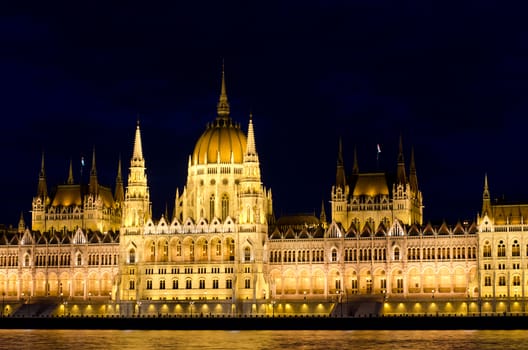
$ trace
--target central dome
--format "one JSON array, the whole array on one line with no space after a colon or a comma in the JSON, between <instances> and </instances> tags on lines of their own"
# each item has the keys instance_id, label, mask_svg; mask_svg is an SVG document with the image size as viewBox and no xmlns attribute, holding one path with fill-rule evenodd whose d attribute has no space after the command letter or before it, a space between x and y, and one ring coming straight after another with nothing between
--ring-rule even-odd
<instances>
[{"instance_id":1,"label":"central dome","mask_svg":"<svg viewBox=\"0 0 528 350\"><path fill-rule=\"evenodd\" d=\"M243 157L246 150L247 138L243 131L240 129L240 125L234 124L231 119L223 119L217 118L214 122L208 125L205 131L197 141L192 157L192 164L196 164L227 163L241 164L243 161Z\"/></svg>"}]
</instances>

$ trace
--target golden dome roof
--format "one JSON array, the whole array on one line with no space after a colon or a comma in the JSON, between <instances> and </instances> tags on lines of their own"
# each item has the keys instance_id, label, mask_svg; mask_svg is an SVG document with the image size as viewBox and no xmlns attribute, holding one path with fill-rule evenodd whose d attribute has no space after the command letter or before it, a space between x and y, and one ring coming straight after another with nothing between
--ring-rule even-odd
<instances>
[{"instance_id":1,"label":"golden dome roof","mask_svg":"<svg viewBox=\"0 0 528 350\"><path fill-rule=\"evenodd\" d=\"M205 131L196 143L192 157L192 164L208 164L220 162L221 163L230 163L241 164L243 161L243 157L246 150L247 138L238 124L234 124L231 119L223 119L217 118L213 123L208 125Z\"/></svg>"}]
</instances>

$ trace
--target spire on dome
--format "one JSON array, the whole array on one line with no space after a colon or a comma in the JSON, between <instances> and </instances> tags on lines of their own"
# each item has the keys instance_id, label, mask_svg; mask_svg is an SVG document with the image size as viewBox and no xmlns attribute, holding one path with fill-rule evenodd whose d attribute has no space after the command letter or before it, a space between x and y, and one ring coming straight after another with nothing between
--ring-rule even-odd
<instances>
[{"instance_id":1,"label":"spire on dome","mask_svg":"<svg viewBox=\"0 0 528 350\"><path fill-rule=\"evenodd\" d=\"M230 112L230 108L227 96L226 89L225 78L224 63L222 63L222 72L221 91L219 99L217 106L217 111L218 115L217 119L228 120Z\"/></svg>"}]
</instances>

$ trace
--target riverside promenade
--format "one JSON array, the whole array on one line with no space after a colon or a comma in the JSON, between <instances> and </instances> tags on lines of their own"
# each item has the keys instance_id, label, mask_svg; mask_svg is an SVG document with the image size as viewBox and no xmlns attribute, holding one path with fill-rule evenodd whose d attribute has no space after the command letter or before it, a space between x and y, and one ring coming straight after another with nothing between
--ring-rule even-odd
<instances>
[{"instance_id":1,"label":"riverside promenade","mask_svg":"<svg viewBox=\"0 0 528 350\"><path fill-rule=\"evenodd\" d=\"M6 317L0 318L0 329L87 329L138 330L439 330L472 329L488 330L528 329L528 315L502 315L500 316L384 316L362 317L328 317L324 316L258 317L182 317L160 316L128 317L82 316L74 317L63 316L47 317Z\"/></svg>"}]
</instances>

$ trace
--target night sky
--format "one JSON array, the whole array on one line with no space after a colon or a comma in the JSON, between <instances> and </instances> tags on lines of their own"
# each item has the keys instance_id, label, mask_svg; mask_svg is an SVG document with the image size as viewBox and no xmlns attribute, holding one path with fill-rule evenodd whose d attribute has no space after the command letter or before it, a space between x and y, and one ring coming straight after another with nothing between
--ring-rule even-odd
<instances>
[{"instance_id":1,"label":"night sky","mask_svg":"<svg viewBox=\"0 0 528 350\"><path fill-rule=\"evenodd\" d=\"M264 186L272 189L276 214L319 213L323 201L328 215L331 186L335 180L338 140L342 139L346 171L351 172L355 146L361 171L395 171L398 141L402 136L406 162L414 146L419 185L423 193L425 221L454 223L464 219L475 220L481 205L484 177L487 172L492 197L512 202L528 201L526 154L528 103L528 7L521 2L487 1L350 1L168 2L173 5L153 5L149 2L97 6L94 2L70 2L60 7L45 2L0 9L0 104L1 112L0 157L2 173L0 191L0 223L16 225L22 211L29 224L32 198L36 193L41 156L44 151L49 186L66 182L70 158L73 162L76 182L80 176L80 160L83 155L89 168L94 146L100 183L114 187L118 158L123 157L123 174L127 175L136 123L139 115L155 220L168 208L172 211L175 191L186 184L188 158L207 123L215 119L223 61L232 118L247 130L248 116L252 112ZM377 161L377 143L382 151Z\"/></svg>"}]
</instances>

